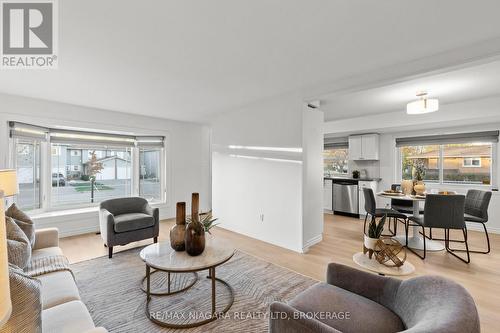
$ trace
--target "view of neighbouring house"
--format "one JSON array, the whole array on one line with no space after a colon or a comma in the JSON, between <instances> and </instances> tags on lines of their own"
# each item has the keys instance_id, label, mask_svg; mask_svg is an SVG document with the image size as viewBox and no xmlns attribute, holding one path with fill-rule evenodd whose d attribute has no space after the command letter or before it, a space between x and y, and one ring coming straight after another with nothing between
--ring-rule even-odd
<instances>
[{"instance_id":1,"label":"view of neighbouring house","mask_svg":"<svg viewBox=\"0 0 500 333\"><path fill-rule=\"evenodd\" d=\"M418 146L402 147L403 179L411 179L413 171L413 163L417 160L423 161L426 171L424 179L428 181L438 181L440 178L440 169L442 169L444 182L453 183L466 183L491 184L491 172L492 144L456 144L440 145Z\"/></svg>"}]
</instances>

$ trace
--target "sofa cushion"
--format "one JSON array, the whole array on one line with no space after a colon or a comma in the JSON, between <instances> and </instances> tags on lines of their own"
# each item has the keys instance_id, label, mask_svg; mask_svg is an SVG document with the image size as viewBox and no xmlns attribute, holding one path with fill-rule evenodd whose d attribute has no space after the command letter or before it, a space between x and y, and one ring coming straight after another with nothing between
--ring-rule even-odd
<instances>
[{"instance_id":1,"label":"sofa cushion","mask_svg":"<svg viewBox=\"0 0 500 333\"><path fill-rule=\"evenodd\" d=\"M31 259L34 260L40 259L42 258L54 256L63 255L62 250L58 247L46 247L48 248L43 248L35 250L32 253Z\"/></svg>"},{"instance_id":2,"label":"sofa cushion","mask_svg":"<svg viewBox=\"0 0 500 333\"><path fill-rule=\"evenodd\" d=\"M354 332L359 333L368 332L372 333L381 332L387 333L401 331L405 329L404 325L400 318L393 312L381 305L369 299L350 292L338 287L324 283L319 283L304 291L295 297L289 304L298 310L307 314L317 314L316 319L344 333ZM349 313L349 317L343 315Z\"/></svg>"},{"instance_id":3,"label":"sofa cushion","mask_svg":"<svg viewBox=\"0 0 500 333\"><path fill-rule=\"evenodd\" d=\"M61 304L42 311L42 320L43 332L50 333L67 333L84 332L92 329L95 327L91 317L84 304L80 301L73 301Z\"/></svg>"},{"instance_id":4,"label":"sofa cushion","mask_svg":"<svg viewBox=\"0 0 500 333\"><path fill-rule=\"evenodd\" d=\"M28 264L31 258L32 252L31 245L26 235L19 226L15 223L13 219L7 216L5 219L6 226L7 242L8 262L22 269L24 269Z\"/></svg>"},{"instance_id":5,"label":"sofa cushion","mask_svg":"<svg viewBox=\"0 0 500 333\"><path fill-rule=\"evenodd\" d=\"M128 213L126 214L118 215L114 217L115 222L114 227L115 232L119 233L122 232L132 231L150 227L154 225L154 219L152 216L142 213Z\"/></svg>"},{"instance_id":6,"label":"sofa cushion","mask_svg":"<svg viewBox=\"0 0 500 333\"><path fill-rule=\"evenodd\" d=\"M15 203L14 203L6 210L5 215L12 218L16 223L23 231L26 235L30 242L32 248L35 243L35 228L34 223L29 216L17 207Z\"/></svg>"},{"instance_id":7,"label":"sofa cushion","mask_svg":"<svg viewBox=\"0 0 500 333\"><path fill-rule=\"evenodd\" d=\"M63 303L81 299L76 285L72 275L69 271L59 271L41 275L37 277L42 282L42 308L47 309Z\"/></svg>"}]
</instances>

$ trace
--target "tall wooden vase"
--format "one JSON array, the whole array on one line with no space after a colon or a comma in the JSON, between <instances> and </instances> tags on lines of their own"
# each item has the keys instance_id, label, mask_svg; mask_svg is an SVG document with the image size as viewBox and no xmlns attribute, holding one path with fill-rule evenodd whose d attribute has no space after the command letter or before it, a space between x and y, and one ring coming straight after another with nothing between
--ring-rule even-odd
<instances>
[{"instance_id":1,"label":"tall wooden vase","mask_svg":"<svg viewBox=\"0 0 500 333\"><path fill-rule=\"evenodd\" d=\"M194 256L200 255L204 251L205 245L205 231L203 225L199 220L199 193L193 193L192 196L191 217L191 221L188 225L186 229L185 241L186 251L189 255Z\"/></svg>"},{"instance_id":2,"label":"tall wooden vase","mask_svg":"<svg viewBox=\"0 0 500 333\"><path fill-rule=\"evenodd\" d=\"M172 248L176 251L184 251L185 249L186 220L186 202L178 202L176 206L176 223L170 230L170 243Z\"/></svg>"}]
</instances>

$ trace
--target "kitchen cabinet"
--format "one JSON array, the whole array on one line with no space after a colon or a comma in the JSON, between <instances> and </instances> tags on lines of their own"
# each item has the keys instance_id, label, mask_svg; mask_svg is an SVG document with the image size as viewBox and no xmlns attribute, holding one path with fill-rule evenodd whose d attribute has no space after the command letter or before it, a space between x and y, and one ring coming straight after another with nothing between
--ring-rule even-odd
<instances>
[{"instance_id":1,"label":"kitchen cabinet","mask_svg":"<svg viewBox=\"0 0 500 333\"><path fill-rule=\"evenodd\" d=\"M332 194L333 189L332 188L332 180L330 179L325 179L324 182L324 197L323 195L324 201L324 210L331 211L333 211L333 207L332 205L333 201Z\"/></svg>"},{"instance_id":2,"label":"kitchen cabinet","mask_svg":"<svg viewBox=\"0 0 500 333\"><path fill-rule=\"evenodd\" d=\"M376 192L377 194L377 186L378 182L376 181L359 181L358 183L359 197L359 213L360 219L364 219L366 215L365 204L364 194L363 189L366 188L371 188L375 194Z\"/></svg>"},{"instance_id":3,"label":"kitchen cabinet","mask_svg":"<svg viewBox=\"0 0 500 333\"><path fill-rule=\"evenodd\" d=\"M379 160L379 134L365 134L363 135L355 135L349 137L349 160Z\"/></svg>"}]
</instances>

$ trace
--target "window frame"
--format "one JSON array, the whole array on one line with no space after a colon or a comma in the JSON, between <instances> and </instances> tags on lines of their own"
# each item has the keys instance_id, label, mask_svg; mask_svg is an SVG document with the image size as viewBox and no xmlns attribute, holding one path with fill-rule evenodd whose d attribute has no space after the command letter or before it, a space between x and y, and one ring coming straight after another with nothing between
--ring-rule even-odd
<instances>
[{"instance_id":1,"label":"window frame","mask_svg":"<svg viewBox=\"0 0 500 333\"><path fill-rule=\"evenodd\" d=\"M425 183L431 185L434 185L460 187L466 186L471 187L471 186L481 188L492 188L496 187L497 181L497 175L494 166L497 162L498 142L484 142L484 144L491 144L492 148L491 156L490 171L490 184L466 183L460 183L446 182L444 179L444 147L447 143L432 144L435 145L439 145L439 181L431 181ZM402 179L402 164L403 160L402 153L402 147L396 147L397 155L396 167L397 173L396 171L397 178L401 183ZM426 146L425 144L421 146Z\"/></svg>"},{"instance_id":2,"label":"window frame","mask_svg":"<svg viewBox=\"0 0 500 333\"><path fill-rule=\"evenodd\" d=\"M481 157L465 157L463 158L462 167L467 168L481 168L482 166L482 161ZM478 161L480 163L476 165L474 165L474 161ZM470 161L470 164L468 165L467 166L466 161Z\"/></svg>"}]
</instances>

